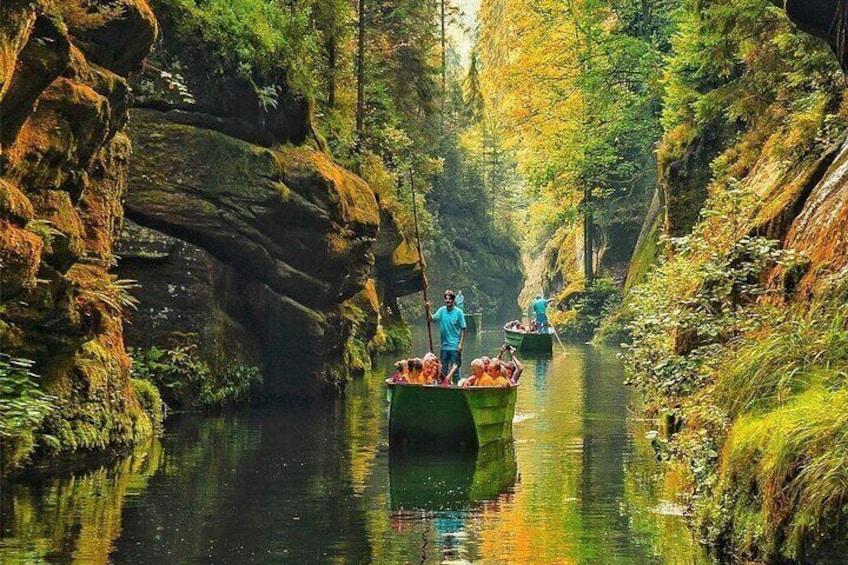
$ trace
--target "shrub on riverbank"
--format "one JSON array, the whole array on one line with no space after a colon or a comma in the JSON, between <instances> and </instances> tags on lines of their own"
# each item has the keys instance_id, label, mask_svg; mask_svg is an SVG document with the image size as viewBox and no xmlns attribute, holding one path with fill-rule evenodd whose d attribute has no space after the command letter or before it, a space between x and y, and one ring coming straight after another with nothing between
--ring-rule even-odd
<instances>
[{"instance_id":1,"label":"shrub on riverbank","mask_svg":"<svg viewBox=\"0 0 848 565\"><path fill-rule=\"evenodd\" d=\"M30 371L34 363L30 360L15 358L0 353L0 442L3 446L0 450L0 469L9 469L17 466L28 457L35 447L36 439L35 433L49 413L54 409L54 397L42 391L38 384L39 376Z\"/></svg>"},{"instance_id":2,"label":"shrub on riverbank","mask_svg":"<svg viewBox=\"0 0 848 565\"><path fill-rule=\"evenodd\" d=\"M609 318L614 309L619 305L621 298L621 293L614 280L606 278L596 280L590 288L573 294L564 302L560 302L557 308L565 308L554 312L551 316L551 321L563 339L586 339L591 338L604 319Z\"/></svg>"},{"instance_id":3,"label":"shrub on riverbank","mask_svg":"<svg viewBox=\"0 0 848 565\"><path fill-rule=\"evenodd\" d=\"M239 364L233 364L217 374L199 357L196 344L191 343L179 343L165 350L154 346L147 350L131 352L133 358L132 373L134 379L146 381L154 384L161 394L162 399L170 408L185 409L226 406L246 402L262 383L262 375L258 367Z\"/></svg>"}]
</instances>

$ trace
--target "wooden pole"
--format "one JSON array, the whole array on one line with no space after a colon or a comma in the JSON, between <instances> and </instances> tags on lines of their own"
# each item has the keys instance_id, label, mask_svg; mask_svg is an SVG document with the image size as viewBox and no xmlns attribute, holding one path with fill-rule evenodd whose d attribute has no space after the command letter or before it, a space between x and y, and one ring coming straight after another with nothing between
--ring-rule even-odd
<instances>
[{"instance_id":1,"label":"wooden pole","mask_svg":"<svg viewBox=\"0 0 848 565\"><path fill-rule=\"evenodd\" d=\"M422 251L417 213L417 205L415 195L412 168L409 171L409 178L412 198L414 222L419 264L422 274L422 283L423 295L425 306L425 319L427 323L427 329L429 342L430 352L434 352L433 340L428 307L428 297L427 293L428 285Z\"/></svg>"}]
</instances>

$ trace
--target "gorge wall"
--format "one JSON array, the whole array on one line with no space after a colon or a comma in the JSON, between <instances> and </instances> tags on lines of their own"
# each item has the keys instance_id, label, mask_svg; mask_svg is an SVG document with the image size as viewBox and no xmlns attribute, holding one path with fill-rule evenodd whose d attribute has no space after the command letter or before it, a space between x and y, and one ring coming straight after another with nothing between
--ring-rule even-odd
<instances>
[{"instance_id":1,"label":"gorge wall","mask_svg":"<svg viewBox=\"0 0 848 565\"><path fill-rule=\"evenodd\" d=\"M3 353L35 360L42 387L54 395L56 408L43 425L42 433L67 450L132 442L151 433L154 423L142 409L129 380L130 361L124 349L122 311L128 299L126 291L109 270L114 264L113 243L123 215L121 206L132 147L124 129L128 118L129 92L126 76L139 65L148 52L158 31L155 17L144 0L107 3L89 12L73 2L8 0L0 7L0 109L2 113L2 177L0 181L0 265L2 272L0 339ZM4 446L4 462L14 462L32 449L32 436Z\"/></svg>"},{"instance_id":2,"label":"gorge wall","mask_svg":"<svg viewBox=\"0 0 848 565\"><path fill-rule=\"evenodd\" d=\"M193 340L213 371L244 363L262 368L268 394L316 395L341 388L354 372L368 368L370 351L379 346L381 298L391 301L420 287L421 276L402 236L365 181L334 163L312 131L310 101L290 91L282 73L274 86L273 104L264 103L254 83L236 74L209 73L210 45L184 31L183 13L168 11L172 4L142 0L98 1L8 0L0 8L0 109L2 113L0 200L0 344L2 353L34 360L41 388L55 397L56 406L36 434L3 454L13 467L35 449L75 451L132 443L151 433L155 425L134 392L126 347L166 346L174 338ZM157 37L155 57L146 60Z\"/></svg>"},{"instance_id":3,"label":"gorge wall","mask_svg":"<svg viewBox=\"0 0 848 565\"><path fill-rule=\"evenodd\" d=\"M197 31L198 21L169 2L152 2L163 32L158 46L133 84L135 110L129 132L136 148L126 196L126 222L118 247L120 276L139 281L140 308L132 314L126 340L134 347L166 346L175 339L196 339L202 358L217 372L237 363L262 367L267 395L314 395L343 386L353 373L369 367L368 345L378 332L381 300L410 292L420 279L414 259L396 251L406 246L365 181L334 163L313 131L311 102L287 86L285 61L258 62L249 77L242 70L217 67L225 47ZM263 94L257 85L271 80L274 86Z\"/></svg>"}]
</instances>

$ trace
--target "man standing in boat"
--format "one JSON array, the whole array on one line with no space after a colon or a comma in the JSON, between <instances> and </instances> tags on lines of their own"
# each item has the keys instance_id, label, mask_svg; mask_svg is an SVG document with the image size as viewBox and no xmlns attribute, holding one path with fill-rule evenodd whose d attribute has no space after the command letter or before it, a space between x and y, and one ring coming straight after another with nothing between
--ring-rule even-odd
<instances>
[{"instance_id":1,"label":"man standing in boat","mask_svg":"<svg viewBox=\"0 0 848 565\"><path fill-rule=\"evenodd\" d=\"M444 299L445 305L439 308L433 315L430 311L430 304L426 303L427 316L429 320L439 322L440 334L440 356L442 376L446 376L453 365L460 366L466 333L466 323L463 311L455 305L456 294L448 288L444 293ZM459 375L459 371L455 371L453 375Z\"/></svg>"},{"instance_id":2,"label":"man standing in boat","mask_svg":"<svg viewBox=\"0 0 848 565\"><path fill-rule=\"evenodd\" d=\"M549 302L553 301L553 299L544 299L541 295L537 295L535 300L532 304L530 313L534 315L538 333L548 333L547 326L548 328L548 319L546 314L546 310Z\"/></svg>"}]
</instances>

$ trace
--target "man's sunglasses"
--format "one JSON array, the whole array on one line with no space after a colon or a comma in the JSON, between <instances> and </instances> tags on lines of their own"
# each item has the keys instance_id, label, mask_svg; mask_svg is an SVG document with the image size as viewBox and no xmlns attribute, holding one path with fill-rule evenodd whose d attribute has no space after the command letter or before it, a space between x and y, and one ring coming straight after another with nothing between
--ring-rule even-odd
<instances>
[{"instance_id":1,"label":"man's sunglasses","mask_svg":"<svg viewBox=\"0 0 848 565\"><path fill-rule=\"evenodd\" d=\"M447 295L446 296L445 294L444 299L449 300L454 300L454 297Z\"/></svg>"}]
</instances>

